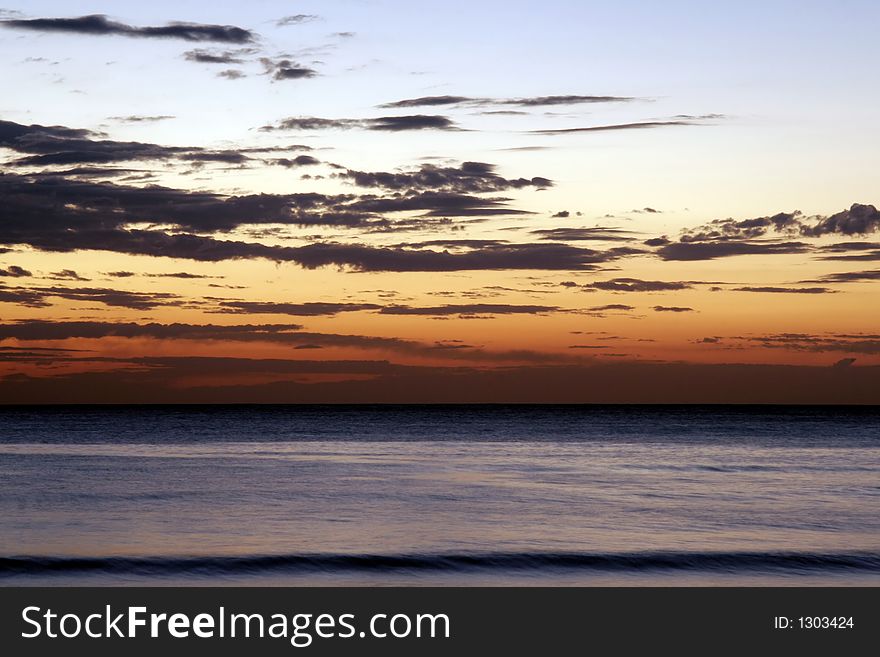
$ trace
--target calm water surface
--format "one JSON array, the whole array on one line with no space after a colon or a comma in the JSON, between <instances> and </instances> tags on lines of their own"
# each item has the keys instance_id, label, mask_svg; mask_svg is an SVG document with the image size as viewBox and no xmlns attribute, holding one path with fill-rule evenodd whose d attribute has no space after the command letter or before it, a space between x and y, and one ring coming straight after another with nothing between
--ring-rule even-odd
<instances>
[{"instance_id":1,"label":"calm water surface","mask_svg":"<svg viewBox=\"0 0 880 657\"><path fill-rule=\"evenodd\" d=\"M0 584L142 583L353 584L880 584L880 408L452 406L436 407L276 406L270 407L0 407Z\"/></svg>"}]
</instances>

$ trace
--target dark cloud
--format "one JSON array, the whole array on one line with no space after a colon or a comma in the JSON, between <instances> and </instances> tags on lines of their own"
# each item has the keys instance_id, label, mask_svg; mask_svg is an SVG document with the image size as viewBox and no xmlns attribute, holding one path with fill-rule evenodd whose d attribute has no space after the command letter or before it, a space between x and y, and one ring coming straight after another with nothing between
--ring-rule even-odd
<instances>
[{"instance_id":1,"label":"dark cloud","mask_svg":"<svg viewBox=\"0 0 880 657\"><path fill-rule=\"evenodd\" d=\"M780 255L797 254L809 252L812 248L809 244L793 241L780 242L736 241L730 241L714 241L674 242L661 247L657 250L657 254L664 260L673 261L685 261L708 260L725 257L744 255Z\"/></svg>"},{"instance_id":2,"label":"dark cloud","mask_svg":"<svg viewBox=\"0 0 880 657\"><path fill-rule=\"evenodd\" d=\"M667 312L678 313L695 312L693 308L687 307L665 306L658 306L660 305L652 307L655 312Z\"/></svg>"},{"instance_id":3,"label":"dark cloud","mask_svg":"<svg viewBox=\"0 0 880 657\"><path fill-rule=\"evenodd\" d=\"M363 303L358 304L354 303L313 302L299 303L269 302L238 301L224 301L219 304L220 312L235 314L277 314L295 316L321 316L334 315L345 312L354 312L368 310L377 310L383 307L375 304Z\"/></svg>"},{"instance_id":4,"label":"dark cloud","mask_svg":"<svg viewBox=\"0 0 880 657\"><path fill-rule=\"evenodd\" d=\"M246 74L239 70L230 69L219 72L216 77L222 77L231 80L235 80L247 77Z\"/></svg>"},{"instance_id":5,"label":"dark cloud","mask_svg":"<svg viewBox=\"0 0 880 657\"><path fill-rule=\"evenodd\" d=\"M54 280L88 281L89 279L80 275L75 270L65 269L60 271L51 273L48 277Z\"/></svg>"},{"instance_id":6,"label":"dark cloud","mask_svg":"<svg viewBox=\"0 0 880 657\"><path fill-rule=\"evenodd\" d=\"M45 307L50 305L48 298L59 298L79 302L92 302L114 307L122 307L139 310L148 310L161 305L180 305L180 296L168 293L153 293L131 292L105 288L71 288L59 286L48 286L25 288L10 288L0 286L0 301L19 304L28 307ZM62 280L87 280L66 275L57 277ZM62 274L71 270L65 270Z\"/></svg>"},{"instance_id":7,"label":"dark cloud","mask_svg":"<svg viewBox=\"0 0 880 657\"><path fill-rule=\"evenodd\" d=\"M798 294L819 294L834 293L835 291L825 287L815 287L795 288L785 287L763 286L745 286L731 289L732 291L762 293Z\"/></svg>"},{"instance_id":8,"label":"dark cloud","mask_svg":"<svg viewBox=\"0 0 880 657\"><path fill-rule=\"evenodd\" d=\"M273 75L273 80L294 80L311 78L317 76L317 71L307 67L292 65L282 65L277 68L276 69Z\"/></svg>"},{"instance_id":9,"label":"dark cloud","mask_svg":"<svg viewBox=\"0 0 880 657\"><path fill-rule=\"evenodd\" d=\"M557 129L531 130L530 134L551 135L560 135L578 133L631 130L649 129L673 126L684 126L699 125L690 121L678 120L672 121L659 121L639 122L598 126Z\"/></svg>"},{"instance_id":10,"label":"dark cloud","mask_svg":"<svg viewBox=\"0 0 880 657\"><path fill-rule=\"evenodd\" d=\"M464 162L458 167L441 167L431 164L424 164L415 172L366 172L349 170L335 176L347 180L360 187L378 187L395 190L414 190L425 189L472 193L493 192L532 186L541 189L553 186L553 182L542 177L507 179L495 173L495 165L481 162Z\"/></svg>"},{"instance_id":11,"label":"dark cloud","mask_svg":"<svg viewBox=\"0 0 880 657\"><path fill-rule=\"evenodd\" d=\"M243 62L240 51L214 51L202 49L196 49L185 52L183 55L186 60L199 63L220 64L239 64Z\"/></svg>"},{"instance_id":12,"label":"dark cloud","mask_svg":"<svg viewBox=\"0 0 880 657\"><path fill-rule=\"evenodd\" d=\"M55 178L36 178L7 174L0 177L0 244L26 244L45 251L67 252L90 249L140 255L182 258L208 262L244 258L263 258L281 262L293 262L307 268L338 266L360 271L444 271L525 269L588 270L631 253L626 248L602 251L559 244L502 244L450 253L416 248L375 247L357 244L318 243L297 247L278 246L130 227L139 223L173 224L184 230L217 232L248 224L371 226L376 213L421 211L430 216L486 216L517 213L503 205L506 199L487 199L452 193L418 193L391 197L327 197L319 194L255 195L225 198L205 192L187 192L161 187L139 188Z\"/></svg>"},{"instance_id":13,"label":"dark cloud","mask_svg":"<svg viewBox=\"0 0 880 657\"><path fill-rule=\"evenodd\" d=\"M774 239L762 239L773 233L792 238L797 236L814 238L832 234L851 235L867 234L880 230L880 214L873 205L853 204L849 209L827 217L807 217L799 211L779 213L775 215L737 221L733 219L714 220L702 226L684 231L677 241L669 240L666 236L645 241L645 245L658 247L657 254L665 260L703 260L740 255L759 254L797 254L817 250L827 253L845 254L826 256L822 259L857 260L874 260L877 256L874 246L831 245L823 247L816 247L800 241L781 241ZM870 251L862 254L852 255L847 252L857 250Z\"/></svg>"},{"instance_id":14,"label":"dark cloud","mask_svg":"<svg viewBox=\"0 0 880 657\"><path fill-rule=\"evenodd\" d=\"M848 283L853 282L876 281L880 280L880 270L866 270L868 271L845 272L827 274L820 277L818 279L801 281L801 283Z\"/></svg>"},{"instance_id":15,"label":"dark cloud","mask_svg":"<svg viewBox=\"0 0 880 657\"><path fill-rule=\"evenodd\" d=\"M409 116L391 116L368 119L366 121L367 128L371 130L388 131L404 131L429 129L444 130L456 130L458 129L452 120L445 116L433 115L411 115Z\"/></svg>"},{"instance_id":16,"label":"dark cloud","mask_svg":"<svg viewBox=\"0 0 880 657\"><path fill-rule=\"evenodd\" d=\"M290 117L282 120L277 125L268 125L262 126L259 130L263 132L278 131L290 131L294 130L303 131L330 129L350 129L362 126L362 121L355 119L331 119L316 117Z\"/></svg>"},{"instance_id":17,"label":"dark cloud","mask_svg":"<svg viewBox=\"0 0 880 657\"><path fill-rule=\"evenodd\" d=\"M540 239L567 241L631 241L635 238L631 237L634 232L611 227L593 227L591 228L565 228L543 229L531 231L531 234L540 236Z\"/></svg>"},{"instance_id":18,"label":"dark cloud","mask_svg":"<svg viewBox=\"0 0 880 657\"><path fill-rule=\"evenodd\" d=\"M438 96L429 96L402 100L383 104L377 107L387 109L438 106L454 105L471 102L476 99L462 96L444 95Z\"/></svg>"},{"instance_id":19,"label":"dark cloud","mask_svg":"<svg viewBox=\"0 0 880 657\"><path fill-rule=\"evenodd\" d=\"M553 214L551 218L567 218L571 215L569 211L560 211Z\"/></svg>"},{"instance_id":20,"label":"dark cloud","mask_svg":"<svg viewBox=\"0 0 880 657\"><path fill-rule=\"evenodd\" d=\"M8 121L0 121L0 147L31 155L8 163L14 166L39 166L85 164L103 164L134 160L147 161L173 158L224 161L237 156L240 162L243 156L233 151L213 152L197 147L173 147L141 142L125 142L101 139L101 135L92 131L61 126L23 125Z\"/></svg>"},{"instance_id":21,"label":"dark cloud","mask_svg":"<svg viewBox=\"0 0 880 657\"><path fill-rule=\"evenodd\" d=\"M174 38L188 41L238 43L251 43L257 36L249 30L233 26L174 22L163 26L145 27L136 27L123 23L111 21L105 15L88 15L72 18L48 18L3 20L0 24L8 28L45 32L69 33L94 36L118 35L132 37L155 38Z\"/></svg>"},{"instance_id":22,"label":"dark cloud","mask_svg":"<svg viewBox=\"0 0 880 657\"><path fill-rule=\"evenodd\" d=\"M150 116L138 115L130 115L128 116L116 116L108 117L109 119L123 123L153 123L176 118L174 115L154 115Z\"/></svg>"},{"instance_id":23,"label":"dark cloud","mask_svg":"<svg viewBox=\"0 0 880 657\"><path fill-rule=\"evenodd\" d=\"M596 281L578 286L583 288L617 292L643 292L674 291L693 288L693 285L689 282L673 282L644 280L633 278L615 278L607 281Z\"/></svg>"},{"instance_id":24,"label":"dark cloud","mask_svg":"<svg viewBox=\"0 0 880 657\"><path fill-rule=\"evenodd\" d=\"M873 355L880 355L880 335L863 334L827 335L817 335L793 333L782 333L757 336L738 336L730 339L766 348L814 352L838 352Z\"/></svg>"},{"instance_id":25,"label":"dark cloud","mask_svg":"<svg viewBox=\"0 0 880 657\"><path fill-rule=\"evenodd\" d=\"M503 105L511 105L525 107L531 107L619 102L629 102L636 99L629 97L585 95L556 95L520 98L480 98L450 95L440 95L407 99L386 103L378 106L385 109L454 105L482 106Z\"/></svg>"},{"instance_id":26,"label":"dark cloud","mask_svg":"<svg viewBox=\"0 0 880 657\"><path fill-rule=\"evenodd\" d=\"M410 115L406 116L388 116L363 119L331 119L316 117L292 117L281 120L278 124L261 126L260 130L264 132L282 130L296 130L305 131L331 129L352 129L357 128L376 131L388 131L393 132L430 129L443 130L459 130L455 123L447 117L438 115Z\"/></svg>"},{"instance_id":27,"label":"dark cloud","mask_svg":"<svg viewBox=\"0 0 880 657\"><path fill-rule=\"evenodd\" d=\"M0 277L11 277L15 278L32 276L31 272L17 265L11 265L6 268L0 267Z\"/></svg>"},{"instance_id":28,"label":"dark cloud","mask_svg":"<svg viewBox=\"0 0 880 657\"><path fill-rule=\"evenodd\" d=\"M263 57L259 60L267 74L272 75L273 80L291 80L311 78L318 75L317 71L313 69L299 64L291 60L286 58L274 60L268 57Z\"/></svg>"},{"instance_id":29,"label":"dark cloud","mask_svg":"<svg viewBox=\"0 0 880 657\"><path fill-rule=\"evenodd\" d=\"M816 237L831 234L856 235L873 233L880 230L880 212L872 205L853 204L850 208L825 218L820 218L813 226L803 226L801 231L805 236Z\"/></svg>"},{"instance_id":30,"label":"dark cloud","mask_svg":"<svg viewBox=\"0 0 880 657\"><path fill-rule=\"evenodd\" d=\"M484 304L454 304L430 307L415 307L403 305L388 306L381 309L380 314L395 315L413 315L436 316L461 315L486 315L509 314L541 314L559 311L559 308L552 306L528 305L494 304Z\"/></svg>"},{"instance_id":31,"label":"dark cloud","mask_svg":"<svg viewBox=\"0 0 880 657\"><path fill-rule=\"evenodd\" d=\"M590 307L588 311L595 312L618 311L627 312L635 310L635 307L633 306L622 304L607 304L605 305Z\"/></svg>"},{"instance_id":32,"label":"dark cloud","mask_svg":"<svg viewBox=\"0 0 880 657\"><path fill-rule=\"evenodd\" d=\"M844 242L817 247L817 252L821 253L820 260L837 261L876 261L880 260L880 242L855 241L857 242Z\"/></svg>"},{"instance_id":33,"label":"dark cloud","mask_svg":"<svg viewBox=\"0 0 880 657\"><path fill-rule=\"evenodd\" d=\"M320 160L312 156L306 155L301 155L292 159L286 158L281 158L273 159L272 163L289 168L294 168L304 166L311 166L320 164Z\"/></svg>"}]
</instances>

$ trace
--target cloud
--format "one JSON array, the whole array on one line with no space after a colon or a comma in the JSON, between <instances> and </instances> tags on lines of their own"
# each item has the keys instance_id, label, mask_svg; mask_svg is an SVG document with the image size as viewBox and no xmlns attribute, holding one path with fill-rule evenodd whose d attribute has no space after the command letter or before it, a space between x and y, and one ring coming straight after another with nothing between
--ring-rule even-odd
<instances>
[{"instance_id":1,"label":"cloud","mask_svg":"<svg viewBox=\"0 0 880 657\"><path fill-rule=\"evenodd\" d=\"M846 368L852 366L856 362L857 358L843 358L834 363L832 367L839 368Z\"/></svg>"},{"instance_id":2,"label":"cloud","mask_svg":"<svg viewBox=\"0 0 880 657\"><path fill-rule=\"evenodd\" d=\"M706 242L677 242L668 244L659 248L656 253L664 260L671 261L687 261L708 260L725 257L744 255L784 255L805 253L811 251L811 246L805 243L793 241L781 242L733 241L708 241Z\"/></svg>"},{"instance_id":3,"label":"cloud","mask_svg":"<svg viewBox=\"0 0 880 657\"><path fill-rule=\"evenodd\" d=\"M694 308L687 307L665 306L658 306L660 305L652 307L655 312L667 312L678 313L695 312Z\"/></svg>"},{"instance_id":4,"label":"cloud","mask_svg":"<svg viewBox=\"0 0 880 657\"><path fill-rule=\"evenodd\" d=\"M880 335L866 334L837 334L817 335L794 333L782 333L756 336L737 336L729 339L748 343L764 348L814 352L840 352L873 355L880 355Z\"/></svg>"},{"instance_id":5,"label":"cloud","mask_svg":"<svg viewBox=\"0 0 880 657\"><path fill-rule=\"evenodd\" d=\"M247 77L245 73L239 70L232 69L228 69L217 73L217 77L220 77L231 80L235 80Z\"/></svg>"},{"instance_id":6,"label":"cloud","mask_svg":"<svg viewBox=\"0 0 880 657\"><path fill-rule=\"evenodd\" d=\"M635 100L636 98L613 96L579 95L555 95L519 98L483 98L449 95L439 95L405 99L387 103L377 106L384 109L455 105L481 106L504 105L531 107L585 104L627 102Z\"/></svg>"},{"instance_id":7,"label":"cloud","mask_svg":"<svg viewBox=\"0 0 880 657\"><path fill-rule=\"evenodd\" d=\"M786 287L762 286L746 286L744 287L732 288L732 291L744 292L763 293L798 294L819 294L834 293L835 291L825 287L790 288Z\"/></svg>"},{"instance_id":8,"label":"cloud","mask_svg":"<svg viewBox=\"0 0 880 657\"><path fill-rule=\"evenodd\" d=\"M11 265L5 268L0 267L0 277L11 277L15 278L24 277L28 277L33 276L31 272L19 266Z\"/></svg>"},{"instance_id":9,"label":"cloud","mask_svg":"<svg viewBox=\"0 0 880 657\"><path fill-rule=\"evenodd\" d=\"M153 123L176 118L174 115L154 115L150 116L138 115L130 115L128 116L116 116L108 117L109 119L123 123Z\"/></svg>"},{"instance_id":10,"label":"cloud","mask_svg":"<svg viewBox=\"0 0 880 657\"><path fill-rule=\"evenodd\" d=\"M414 315L437 316L460 315L486 315L509 314L541 314L559 311L558 307L551 306L529 305L495 304L484 304L457 304L429 307L415 307L403 305L388 306L381 309L379 314L394 315Z\"/></svg>"},{"instance_id":11,"label":"cloud","mask_svg":"<svg viewBox=\"0 0 880 657\"><path fill-rule=\"evenodd\" d=\"M354 312L368 310L379 310L381 306L368 303L343 303L321 302L292 303L278 302L231 301L224 301L219 303L219 312L235 314L278 314L294 316L321 316L334 315L345 312Z\"/></svg>"},{"instance_id":12,"label":"cloud","mask_svg":"<svg viewBox=\"0 0 880 657\"><path fill-rule=\"evenodd\" d=\"M304 166L311 166L320 164L320 160L312 156L306 155L301 155L292 159L286 158L281 158L273 159L271 163L290 168L294 168Z\"/></svg>"},{"instance_id":13,"label":"cloud","mask_svg":"<svg viewBox=\"0 0 880 657\"><path fill-rule=\"evenodd\" d=\"M213 51L202 49L193 49L195 50L185 51L183 55L186 60L199 63L220 64L238 64L244 61L240 56L241 51Z\"/></svg>"},{"instance_id":14,"label":"cloud","mask_svg":"<svg viewBox=\"0 0 880 657\"><path fill-rule=\"evenodd\" d=\"M474 101L474 99L465 96L443 95L437 96L428 96L391 102L377 106L383 109L442 106L449 105L455 105Z\"/></svg>"},{"instance_id":15,"label":"cloud","mask_svg":"<svg viewBox=\"0 0 880 657\"><path fill-rule=\"evenodd\" d=\"M880 212L872 205L853 204L849 209L824 218L820 218L815 225L802 227L802 232L805 236L816 237L831 234L854 235L873 233L880 230Z\"/></svg>"},{"instance_id":16,"label":"cloud","mask_svg":"<svg viewBox=\"0 0 880 657\"><path fill-rule=\"evenodd\" d=\"M277 20L275 24L280 27L303 24L316 21L320 19L320 17L316 15L306 14L297 14L295 15L286 16Z\"/></svg>"},{"instance_id":17,"label":"cloud","mask_svg":"<svg viewBox=\"0 0 880 657\"><path fill-rule=\"evenodd\" d=\"M636 279L637 278L616 278L605 281L596 281L577 286L582 288L618 292L645 292L674 291L690 289L694 286L689 282L684 282L680 281L674 282Z\"/></svg>"},{"instance_id":18,"label":"cloud","mask_svg":"<svg viewBox=\"0 0 880 657\"><path fill-rule=\"evenodd\" d=\"M316 117L290 117L282 120L275 125L264 125L259 130L265 132L283 130L295 130L304 131L334 129L360 129L393 132L434 129L452 131L459 130L455 123L447 117L438 115L408 115L406 116L387 116L363 119L332 119Z\"/></svg>"},{"instance_id":19,"label":"cloud","mask_svg":"<svg viewBox=\"0 0 880 657\"><path fill-rule=\"evenodd\" d=\"M458 129L452 120L445 116L433 115L411 115L409 116L394 116L380 117L366 120L366 124L369 130L390 131L402 131L431 129L444 130L456 130Z\"/></svg>"},{"instance_id":20,"label":"cloud","mask_svg":"<svg viewBox=\"0 0 880 657\"><path fill-rule=\"evenodd\" d=\"M844 242L817 247L817 251L821 253L820 259L830 261L875 261L880 260L880 242L854 241L856 242Z\"/></svg>"},{"instance_id":21,"label":"cloud","mask_svg":"<svg viewBox=\"0 0 880 657\"><path fill-rule=\"evenodd\" d=\"M256 35L249 30L233 26L176 22L154 27L137 27L109 20L106 16L97 14L70 18L48 18L3 20L0 24L8 28L45 32L67 33L94 36L102 36L117 35L131 37L154 38L170 38L201 42L247 43L255 41Z\"/></svg>"},{"instance_id":22,"label":"cloud","mask_svg":"<svg viewBox=\"0 0 880 657\"><path fill-rule=\"evenodd\" d=\"M90 279L80 276L75 270L66 269L56 272L52 272L49 277L53 280L66 280L83 281L87 281Z\"/></svg>"},{"instance_id":23,"label":"cloud","mask_svg":"<svg viewBox=\"0 0 880 657\"><path fill-rule=\"evenodd\" d=\"M664 236L645 241L645 245L658 247L656 252L663 260L703 260L740 255L761 254L798 254L815 250L836 253L858 250L871 250L873 246L834 245L819 247L800 241L790 241L794 236L814 238L832 234L853 235L873 233L880 229L880 214L873 205L853 204L849 209L827 217L818 216L808 217L799 211L779 213L775 215L737 221L731 218L712 221L699 227L683 231L678 240L673 241ZM858 260L873 260L876 256L875 252L861 255L827 256L823 259ZM774 233L785 235L788 241L773 239L762 239Z\"/></svg>"},{"instance_id":24,"label":"cloud","mask_svg":"<svg viewBox=\"0 0 880 657\"><path fill-rule=\"evenodd\" d=\"M452 253L421 248L384 247L327 242L295 247L216 239L208 236L131 227L143 223L172 224L180 230L215 232L252 224L325 225L365 227L388 224L386 219L373 219L380 213L423 211L428 217L513 215L518 211L505 207L506 200L448 193L417 193L388 197L328 197L320 194L258 195L225 197L205 192L189 192L161 187L139 188L110 184L8 174L0 176L0 244L26 244L45 251L66 252L90 249L130 254L181 258L207 262L246 258L263 258L280 262L293 262L307 268L330 266L346 267L356 271L447 271L524 269L585 270L631 253L626 249L595 250L560 244L501 244Z\"/></svg>"},{"instance_id":25,"label":"cloud","mask_svg":"<svg viewBox=\"0 0 880 657\"><path fill-rule=\"evenodd\" d=\"M451 191L462 193L477 193L501 191L529 187L543 189L553 186L553 182L546 178L540 177L512 179L503 178L495 172L495 165L481 162L464 162L458 167L441 167L431 164L422 164L418 170L409 172L368 172L349 170L335 176L361 187L378 187L395 190L407 189L411 190L424 189Z\"/></svg>"},{"instance_id":26,"label":"cloud","mask_svg":"<svg viewBox=\"0 0 880 657\"><path fill-rule=\"evenodd\" d=\"M635 310L635 307L633 306L622 304L605 304L607 305L596 306L589 308L589 311L594 312L617 311L627 312Z\"/></svg>"},{"instance_id":27,"label":"cloud","mask_svg":"<svg viewBox=\"0 0 880 657\"><path fill-rule=\"evenodd\" d=\"M46 286L27 288L5 288L6 294L0 296L0 301L10 302L29 307L44 307L50 305L47 300L54 297L77 302L92 302L114 307L121 307L139 310L148 310L159 306L180 305L180 298L177 294L165 293L131 292L105 288L70 288L59 286ZM67 269L54 278L61 280L88 280L78 277L74 278L75 272Z\"/></svg>"},{"instance_id":28,"label":"cloud","mask_svg":"<svg viewBox=\"0 0 880 657\"><path fill-rule=\"evenodd\" d=\"M632 130L652 129L673 126L685 126L700 125L690 121L676 120L671 121L657 121L639 122L574 128L554 129L532 130L527 132L532 134L547 135L561 135L579 133Z\"/></svg>"},{"instance_id":29,"label":"cloud","mask_svg":"<svg viewBox=\"0 0 880 657\"><path fill-rule=\"evenodd\" d=\"M880 270L868 270L863 271L832 273L821 276L818 279L801 281L801 283L848 283L853 282L876 281L880 280Z\"/></svg>"},{"instance_id":30,"label":"cloud","mask_svg":"<svg viewBox=\"0 0 880 657\"><path fill-rule=\"evenodd\" d=\"M532 230L531 234L540 236L540 239L567 241L632 241L634 238L630 236L634 232L621 229L609 227L597 227L588 228L561 228Z\"/></svg>"}]
</instances>

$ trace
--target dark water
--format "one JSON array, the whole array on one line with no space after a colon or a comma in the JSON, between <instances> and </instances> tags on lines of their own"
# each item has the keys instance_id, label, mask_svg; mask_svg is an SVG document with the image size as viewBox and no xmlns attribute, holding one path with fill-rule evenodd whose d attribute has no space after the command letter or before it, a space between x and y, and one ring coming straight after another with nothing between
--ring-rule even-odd
<instances>
[{"instance_id":1,"label":"dark water","mask_svg":"<svg viewBox=\"0 0 880 657\"><path fill-rule=\"evenodd\" d=\"M142 583L361 584L880 584L880 409L863 407L313 406L228 407L0 407L0 584Z\"/></svg>"}]
</instances>

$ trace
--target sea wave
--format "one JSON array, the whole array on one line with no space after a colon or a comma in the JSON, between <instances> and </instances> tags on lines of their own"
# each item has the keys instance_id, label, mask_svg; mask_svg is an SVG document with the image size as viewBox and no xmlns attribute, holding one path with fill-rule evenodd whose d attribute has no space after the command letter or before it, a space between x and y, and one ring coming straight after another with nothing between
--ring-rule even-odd
<instances>
[{"instance_id":1,"label":"sea wave","mask_svg":"<svg viewBox=\"0 0 880 657\"><path fill-rule=\"evenodd\" d=\"M229 575L281 571L327 572L342 571L378 572L413 571L458 572L475 570L528 571L567 569L621 572L668 571L726 572L777 571L806 574L831 571L880 572L880 553L746 552L671 552L603 553L571 552L564 553L508 552L504 553L416 554L313 554L172 557L162 556L115 557L16 556L0 557L0 578L26 575L115 574L148 575Z\"/></svg>"}]
</instances>

